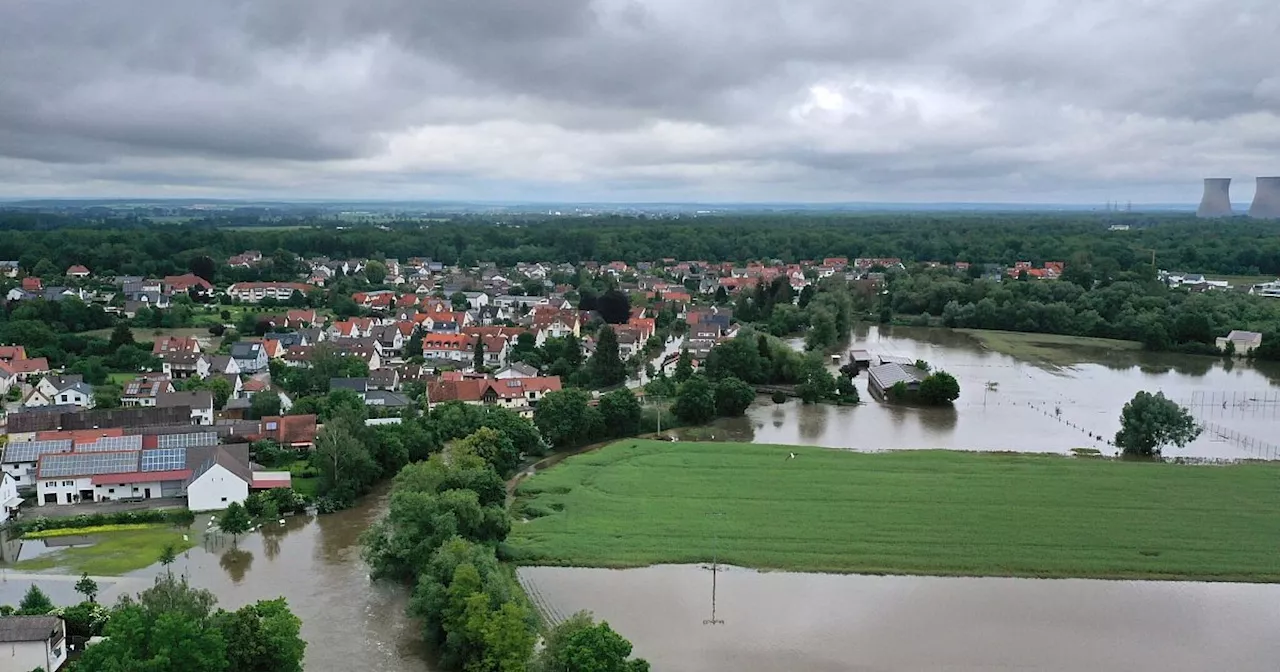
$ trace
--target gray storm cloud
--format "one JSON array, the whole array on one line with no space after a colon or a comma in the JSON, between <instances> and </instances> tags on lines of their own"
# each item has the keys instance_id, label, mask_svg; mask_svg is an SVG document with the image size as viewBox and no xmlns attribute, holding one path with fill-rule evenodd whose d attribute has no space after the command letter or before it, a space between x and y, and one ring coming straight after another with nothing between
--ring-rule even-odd
<instances>
[{"instance_id":1,"label":"gray storm cloud","mask_svg":"<svg viewBox=\"0 0 1280 672\"><path fill-rule=\"evenodd\" d=\"M1203 174L1249 176L1279 172L1280 120L1280 4L1272 2L1134 1L865 2L845 0L488 0L213 0L203 3L132 0L98 3L44 0L0 3L0 195L235 195L450 198L1100 201L1107 198L1194 202Z\"/></svg>"}]
</instances>

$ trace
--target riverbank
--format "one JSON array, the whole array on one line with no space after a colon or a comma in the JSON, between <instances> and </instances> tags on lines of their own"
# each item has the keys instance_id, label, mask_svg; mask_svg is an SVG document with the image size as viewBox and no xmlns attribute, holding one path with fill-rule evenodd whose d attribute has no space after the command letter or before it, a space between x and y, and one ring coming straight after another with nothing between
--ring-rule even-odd
<instances>
[{"instance_id":1,"label":"riverbank","mask_svg":"<svg viewBox=\"0 0 1280 672\"><path fill-rule=\"evenodd\" d=\"M625 440L591 453L576 456L519 484L513 512L517 519L504 550L521 565L623 567L712 561L754 568L819 572L1280 582L1280 557L1273 552L1279 529L1273 512L1280 503L1280 466L1263 464L1205 467L1024 454L929 451L863 453L807 447Z\"/></svg>"},{"instance_id":2,"label":"riverbank","mask_svg":"<svg viewBox=\"0 0 1280 672\"><path fill-rule=\"evenodd\" d=\"M970 336L979 342L984 348L1026 361L1039 362L1056 366L1067 366L1078 362L1080 357L1079 350L1083 348L1114 351L1137 351L1142 349L1142 343L1132 341L1041 333L1031 333L962 328L953 330Z\"/></svg>"}]
</instances>

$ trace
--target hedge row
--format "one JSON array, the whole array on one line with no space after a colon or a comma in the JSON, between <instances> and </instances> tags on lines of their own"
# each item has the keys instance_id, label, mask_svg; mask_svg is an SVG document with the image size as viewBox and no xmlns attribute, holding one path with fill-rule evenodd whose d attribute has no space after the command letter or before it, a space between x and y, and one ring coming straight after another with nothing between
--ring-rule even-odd
<instances>
[{"instance_id":1,"label":"hedge row","mask_svg":"<svg viewBox=\"0 0 1280 672\"><path fill-rule=\"evenodd\" d=\"M186 509L165 509L163 510L142 510L87 514L61 518L38 517L14 521L9 524L9 528L15 535L20 536L28 532L58 529L68 529L94 527L108 525L122 525L152 523L162 523L178 526L190 526L194 521L194 513Z\"/></svg>"}]
</instances>

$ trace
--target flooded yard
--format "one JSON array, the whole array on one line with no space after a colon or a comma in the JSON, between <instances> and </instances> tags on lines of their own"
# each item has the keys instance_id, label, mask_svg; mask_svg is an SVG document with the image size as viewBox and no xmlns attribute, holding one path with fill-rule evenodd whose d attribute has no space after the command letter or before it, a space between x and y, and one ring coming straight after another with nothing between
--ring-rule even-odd
<instances>
[{"instance_id":1,"label":"flooded yard","mask_svg":"<svg viewBox=\"0 0 1280 672\"><path fill-rule=\"evenodd\" d=\"M635 653L665 672L733 672L836 671L915 672L926 670L1076 672L1084 670L1123 670L1131 672L1273 671L1280 656L1280 643L1272 629L1280 619L1280 585L1005 579L898 577L761 572L723 567L717 575L714 621L712 617L712 575L709 566L665 566L628 570L521 568L521 579L555 616L589 609L635 643Z\"/></svg>"},{"instance_id":2,"label":"flooded yard","mask_svg":"<svg viewBox=\"0 0 1280 672\"><path fill-rule=\"evenodd\" d=\"M714 435L716 439L871 450L932 448L1067 453L1073 448L1095 448L1108 455L1117 452L1108 443L1119 428L1120 409L1139 391L1158 391L1187 406L1207 430L1186 448L1166 450L1166 456L1220 459L1280 458L1280 388L1280 368L1271 363L1252 364L1206 357L1068 347L1073 364L1064 367L1038 364L987 350L968 335L941 329L859 325L852 346L875 354L920 359L957 377L962 393L953 408L912 408L879 403L868 394L866 373L855 379L864 403L856 407L806 406L794 400L778 406L761 397L744 418L719 419L710 433L698 429L699 435Z\"/></svg>"}]
</instances>

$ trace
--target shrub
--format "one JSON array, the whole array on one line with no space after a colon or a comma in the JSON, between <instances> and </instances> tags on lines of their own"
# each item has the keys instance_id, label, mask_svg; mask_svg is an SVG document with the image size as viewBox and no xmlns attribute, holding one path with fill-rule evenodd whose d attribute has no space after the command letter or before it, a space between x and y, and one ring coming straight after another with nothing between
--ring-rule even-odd
<instances>
[{"instance_id":1,"label":"shrub","mask_svg":"<svg viewBox=\"0 0 1280 672\"><path fill-rule=\"evenodd\" d=\"M30 532L60 529L78 529L116 525L132 525L149 523L153 524L158 523L179 526L190 526L194 521L194 513L186 509L156 509L105 513L83 514L65 518L53 518L39 517L27 520L15 521L9 524L9 529L18 537Z\"/></svg>"},{"instance_id":2,"label":"shrub","mask_svg":"<svg viewBox=\"0 0 1280 672\"><path fill-rule=\"evenodd\" d=\"M771 396L772 401L776 404L784 404L787 400L787 395L780 391L774 391Z\"/></svg>"},{"instance_id":3,"label":"shrub","mask_svg":"<svg viewBox=\"0 0 1280 672\"><path fill-rule=\"evenodd\" d=\"M147 529L160 526L156 523L132 523L128 524L113 524L93 526L81 528L71 528L49 529L37 531L30 531L24 534L24 538L33 539L75 535L79 535Z\"/></svg>"}]
</instances>

